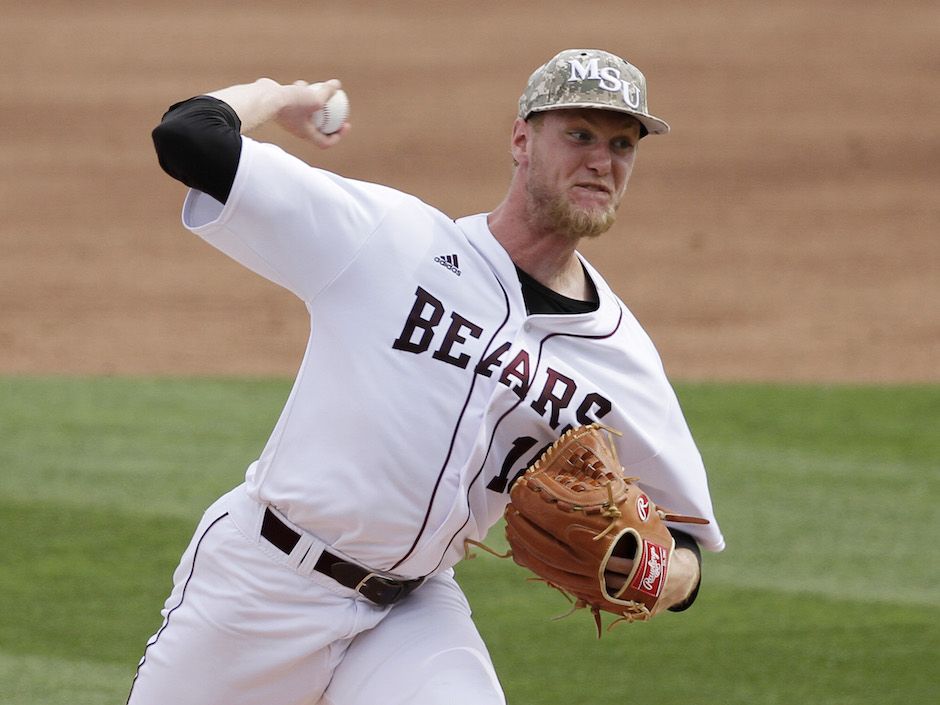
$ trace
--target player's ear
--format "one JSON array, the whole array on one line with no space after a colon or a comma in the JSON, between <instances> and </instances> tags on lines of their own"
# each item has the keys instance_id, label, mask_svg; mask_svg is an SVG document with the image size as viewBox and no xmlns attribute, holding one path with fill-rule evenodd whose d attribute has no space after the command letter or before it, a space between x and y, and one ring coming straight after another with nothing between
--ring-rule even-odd
<instances>
[{"instance_id":1,"label":"player's ear","mask_svg":"<svg viewBox=\"0 0 940 705\"><path fill-rule=\"evenodd\" d=\"M532 125L521 118L517 118L513 125L510 150L514 164L520 164L528 161L528 153L532 131Z\"/></svg>"}]
</instances>

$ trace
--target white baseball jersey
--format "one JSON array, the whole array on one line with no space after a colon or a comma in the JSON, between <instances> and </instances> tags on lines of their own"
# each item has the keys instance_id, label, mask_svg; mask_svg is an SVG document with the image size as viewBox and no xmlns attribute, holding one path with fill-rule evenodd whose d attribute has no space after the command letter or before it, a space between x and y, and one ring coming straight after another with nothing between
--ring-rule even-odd
<instances>
[{"instance_id":1,"label":"white baseball jersey","mask_svg":"<svg viewBox=\"0 0 940 705\"><path fill-rule=\"evenodd\" d=\"M616 441L619 459L655 501L674 511L708 518L708 526L680 525L707 550L719 551L725 545L712 509L704 467L653 344L629 311L590 264L583 262L599 294L599 309L585 314L527 315L514 263L489 230L485 213L454 221L415 198L389 188L345 178L311 167L275 146L243 137L242 159L226 206L197 191L190 191L184 206L183 225L245 266L292 291L305 302L313 325L306 352L285 408L259 458L247 469L246 484L251 497L277 507L291 521L367 567L406 577L427 576L455 564L464 554L464 539L481 540L503 512L511 482L548 445L569 427L597 420L623 433Z\"/></svg>"}]
</instances>

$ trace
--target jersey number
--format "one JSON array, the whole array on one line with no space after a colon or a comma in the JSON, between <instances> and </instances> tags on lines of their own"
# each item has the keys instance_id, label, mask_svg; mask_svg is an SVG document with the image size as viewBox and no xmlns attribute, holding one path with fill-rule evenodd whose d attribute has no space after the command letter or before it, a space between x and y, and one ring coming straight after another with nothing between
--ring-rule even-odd
<instances>
[{"instance_id":1,"label":"jersey number","mask_svg":"<svg viewBox=\"0 0 940 705\"><path fill-rule=\"evenodd\" d=\"M527 436L523 436L514 440L512 445L501 467L499 475L494 477L487 485L487 489L497 492L502 493L536 461L553 443L549 442L536 453L531 456L529 462L515 473L510 480L509 474L518 461L538 443L537 439Z\"/></svg>"}]
</instances>

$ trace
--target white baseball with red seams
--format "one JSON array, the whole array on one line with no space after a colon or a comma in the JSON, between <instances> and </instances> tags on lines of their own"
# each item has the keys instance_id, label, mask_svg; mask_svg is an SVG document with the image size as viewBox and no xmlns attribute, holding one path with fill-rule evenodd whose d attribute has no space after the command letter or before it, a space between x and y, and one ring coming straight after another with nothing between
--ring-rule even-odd
<instances>
[{"instance_id":1,"label":"white baseball with red seams","mask_svg":"<svg viewBox=\"0 0 940 705\"><path fill-rule=\"evenodd\" d=\"M324 134L329 135L338 131L348 119L350 108L349 96L341 89L337 89L323 107L314 112L312 119L317 130ZM318 88L322 83L310 84L310 88Z\"/></svg>"}]
</instances>

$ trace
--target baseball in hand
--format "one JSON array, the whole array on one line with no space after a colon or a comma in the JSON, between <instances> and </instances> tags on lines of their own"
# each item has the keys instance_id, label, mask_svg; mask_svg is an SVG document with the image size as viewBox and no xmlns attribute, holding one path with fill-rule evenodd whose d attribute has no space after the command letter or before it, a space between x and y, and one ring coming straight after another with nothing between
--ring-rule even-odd
<instances>
[{"instance_id":1,"label":"baseball in hand","mask_svg":"<svg viewBox=\"0 0 940 705\"><path fill-rule=\"evenodd\" d=\"M343 90L339 88L322 108L316 111L313 116L313 122L318 131L327 135L337 132L347 120L349 113L349 101L347 95Z\"/></svg>"}]
</instances>

